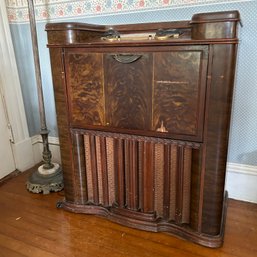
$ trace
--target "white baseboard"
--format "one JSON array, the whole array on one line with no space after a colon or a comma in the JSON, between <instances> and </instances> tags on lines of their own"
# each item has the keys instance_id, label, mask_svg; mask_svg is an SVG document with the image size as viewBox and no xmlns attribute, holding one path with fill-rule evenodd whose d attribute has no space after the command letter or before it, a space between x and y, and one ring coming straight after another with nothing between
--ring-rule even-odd
<instances>
[{"instance_id":1,"label":"white baseboard","mask_svg":"<svg viewBox=\"0 0 257 257\"><path fill-rule=\"evenodd\" d=\"M257 166L253 166L234 163L228 163L227 166L226 188L228 192L229 198L245 201L250 202L257 203Z\"/></svg>"},{"instance_id":2,"label":"white baseboard","mask_svg":"<svg viewBox=\"0 0 257 257\"><path fill-rule=\"evenodd\" d=\"M36 164L34 159L33 150L31 142L31 138L28 138L24 140L19 142L12 145L12 149L13 149L16 167L16 169L21 170L19 171L24 171L32 167Z\"/></svg>"},{"instance_id":3,"label":"white baseboard","mask_svg":"<svg viewBox=\"0 0 257 257\"><path fill-rule=\"evenodd\" d=\"M257 166L253 166L234 163L227 163L226 189L228 192L230 198L245 201L257 203ZM59 139L56 137L48 137L49 145L53 157L52 160L57 163L61 163L60 151L59 146ZM40 135L32 137L32 144L33 146L34 158L38 164L42 159L42 140Z\"/></svg>"}]
</instances>

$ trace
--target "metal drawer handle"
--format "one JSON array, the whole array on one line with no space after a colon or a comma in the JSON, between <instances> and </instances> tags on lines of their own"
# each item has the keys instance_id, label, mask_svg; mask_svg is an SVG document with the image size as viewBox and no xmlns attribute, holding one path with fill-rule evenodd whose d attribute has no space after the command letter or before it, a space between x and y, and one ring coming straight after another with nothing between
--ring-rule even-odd
<instances>
[{"instance_id":1,"label":"metal drawer handle","mask_svg":"<svg viewBox=\"0 0 257 257\"><path fill-rule=\"evenodd\" d=\"M116 55L112 55L113 59L114 59L119 62L125 64L132 63L138 60L142 57L142 55L134 54L114 54Z\"/></svg>"}]
</instances>

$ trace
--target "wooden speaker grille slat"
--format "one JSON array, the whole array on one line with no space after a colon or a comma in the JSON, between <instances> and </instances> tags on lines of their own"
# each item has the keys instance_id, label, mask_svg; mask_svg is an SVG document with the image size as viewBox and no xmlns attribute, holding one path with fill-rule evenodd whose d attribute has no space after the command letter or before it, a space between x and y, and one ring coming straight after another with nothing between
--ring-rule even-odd
<instances>
[{"instance_id":1,"label":"wooden speaker grille slat","mask_svg":"<svg viewBox=\"0 0 257 257\"><path fill-rule=\"evenodd\" d=\"M74 189L75 194L74 201L77 204L86 204L88 200L87 198L86 183L85 159L84 148L84 139L82 135L76 133L74 134L73 135L72 140L74 155L77 157L73 160L74 170L74 177L76 181L77 181L76 186Z\"/></svg>"},{"instance_id":2,"label":"wooden speaker grille slat","mask_svg":"<svg viewBox=\"0 0 257 257\"><path fill-rule=\"evenodd\" d=\"M93 192L93 196L94 202L95 204L99 204L99 191L98 180L97 163L96 145L96 139L94 135L89 135L89 144L90 142L89 148L91 155L90 154L91 158L90 160L91 162L91 172L92 176Z\"/></svg>"},{"instance_id":3,"label":"wooden speaker grille slat","mask_svg":"<svg viewBox=\"0 0 257 257\"><path fill-rule=\"evenodd\" d=\"M122 139L114 139L114 161L115 181L115 186L116 184L115 191L115 200L119 208L120 206L121 208L125 206L125 174L124 147L124 140Z\"/></svg>"},{"instance_id":4,"label":"wooden speaker grille slat","mask_svg":"<svg viewBox=\"0 0 257 257\"><path fill-rule=\"evenodd\" d=\"M163 192L164 176L164 158L163 153L164 149L164 145L160 144L156 144L155 147L155 192L155 210L158 217L163 217L163 198L164 190Z\"/></svg>"},{"instance_id":5,"label":"wooden speaker grille slat","mask_svg":"<svg viewBox=\"0 0 257 257\"><path fill-rule=\"evenodd\" d=\"M139 192L138 197L139 207L138 205L139 210L143 210L144 208L144 194L143 177L143 168L144 153L143 142L139 141L141 142L138 142L138 153L139 151L138 158L138 190Z\"/></svg>"},{"instance_id":6,"label":"wooden speaker grille slat","mask_svg":"<svg viewBox=\"0 0 257 257\"><path fill-rule=\"evenodd\" d=\"M154 144L151 142L143 142L142 149L138 149L141 150L140 155L142 158L141 164L142 166L142 180L138 183L141 183L142 190L140 196L142 200L142 211L145 213L154 213L154 194L155 196L154 187L154 172L155 168L154 161L155 161Z\"/></svg>"},{"instance_id":7,"label":"wooden speaker grille slat","mask_svg":"<svg viewBox=\"0 0 257 257\"><path fill-rule=\"evenodd\" d=\"M85 135L84 138L85 155L86 169L86 175L87 185L88 201L92 203L94 202L93 195L93 184L92 175L91 160L90 143L89 139L89 135Z\"/></svg>"},{"instance_id":8,"label":"wooden speaker grille slat","mask_svg":"<svg viewBox=\"0 0 257 257\"><path fill-rule=\"evenodd\" d=\"M126 205L128 209L133 210L139 210L138 199L139 186L138 181L138 142L134 140L125 140L125 148L124 146L125 152L125 175L126 201Z\"/></svg>"},{"instance_id":9,"label":"wooden speaker grille slat","mask_svg":"<svg viewBox=\"0 0 257 257\"><path fill-rule=\"evenodd\" d=\"M190 217L190 207L191 181L191 173L192 153L192 149L186 147L184 151L184 163L183 182L183 192L182 211L182 218L181 222L184 223L189 223Z\"/></svg>"},{"instance_id":10,"label":"wooden speaker grille slat","mask_svg":"<svg viewBox=\"0 0 257 257\"><path fill-rule=\"evenodd\" d=\"M114 153L113 151L114 147L113 138L107 137L106 140L106 151L107 157L106 155L107 163L108 182L109 204L109 206L113 205L115 202L115 179L114 166L114 162L117 160L114 160Z\"/></svg>"},{"instance_id":11,"label":"wooden speaker grille slat","mask_svg":"<svg viewBox=\"0 0 257 257\"><path fill-rule=\"evenodd\" d=\"M98 188L99 204L104 204L103 201L103 177L102 162L103 156L101 156L100 143L100 139L97 135L95 138L96 148L96 161L97 167L96 165L97 173L97 178Z\"/></svg>"},{"instance_id":12,"label":"wooden speaker grille slat","mask_svg":"<svg viewBox=\"0 0 257 257\"><path fill-rule=\"evenodd\" d=\"M171 145L170 154L170 194L169 213L169 219L173 221L175 218L176 204L175 206L176 200L176 179L177 161L178 163L177 156L177 146L175 145Z\"/></svg>"}]
</instances>

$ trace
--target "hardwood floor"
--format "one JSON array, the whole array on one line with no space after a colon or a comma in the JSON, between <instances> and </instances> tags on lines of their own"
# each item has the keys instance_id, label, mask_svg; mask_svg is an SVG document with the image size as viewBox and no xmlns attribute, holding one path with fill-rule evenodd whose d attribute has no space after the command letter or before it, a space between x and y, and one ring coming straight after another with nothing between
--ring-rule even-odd
<instances>
[{"instance_id":1,"label":"hardwood floor","mask_svg":"<svg viewBox=\"0 0 257 257\"><path fill-rule=\"evenodd\" d=\"M229 200L224 246L219 249L209 249L163 233L154 233L141 231L124 227L110 222L98 217L71 213L55 208L56 201L63 198L63 192L53 193L49 195L35 194L27 192L25 185L28 173L26 172L0 185L0 257L14 257L18 256L41 257L71 256L78 257L103 257L107 256L118 257L153 257L168 256L179 257L183 256L190 257L233 257L252 257L257 256L257 205L233 200Z\"/></svg>"}]
</instances>

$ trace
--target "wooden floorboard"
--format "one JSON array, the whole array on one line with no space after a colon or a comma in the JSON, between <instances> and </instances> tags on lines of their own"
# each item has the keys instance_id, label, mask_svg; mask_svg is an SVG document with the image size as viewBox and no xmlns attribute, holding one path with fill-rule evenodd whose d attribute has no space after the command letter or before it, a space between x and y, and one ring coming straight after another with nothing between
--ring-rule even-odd
<instances>
[{"instance_id":1,"label":"wooden floorboard","mask_svg":"<svg viewBox=\"0 0 257 257\"><path fill-rule=\"evenodd\" d=\"M63 198L63 192L53 193L49 195L35 194L27 192L25 184L30 171L21 174L16 177L11 179L0 185L0 257L15 257L19 256L40 257L110 257L185 257L257 257L257 205L233 200L229 200L224 247L217 249L209 249L175 237L162 233L153 233L127 228L110 222L102 218L88 215L70 213L55 207L57 201Z\"/></svg>"}]
</instances>

